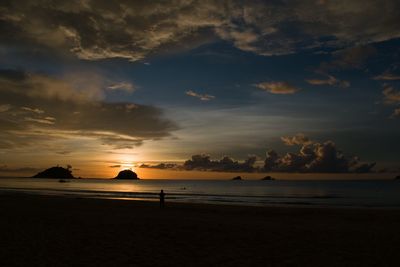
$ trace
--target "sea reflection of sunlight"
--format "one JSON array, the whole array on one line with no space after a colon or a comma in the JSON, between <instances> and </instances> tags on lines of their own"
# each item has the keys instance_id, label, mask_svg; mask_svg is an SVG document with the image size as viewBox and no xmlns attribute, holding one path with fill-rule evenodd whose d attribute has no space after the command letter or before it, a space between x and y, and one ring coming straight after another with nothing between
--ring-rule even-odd
<instances>
[{"instance_id":1,"label":"sea reflection of sunlight","mask_svg":"<svg viewBox=\"0 0 400 267\"><path fill-rule=\"evenodd\" d=\"M119 181L113 185L113 190L117 191L118 192L140 192L141 190L140 185L135 184L131 183L127 183L126 181L120 181L123 183L119 183ZM130 182L132 182L131 180Z\"/></svg>"}]
</instances>

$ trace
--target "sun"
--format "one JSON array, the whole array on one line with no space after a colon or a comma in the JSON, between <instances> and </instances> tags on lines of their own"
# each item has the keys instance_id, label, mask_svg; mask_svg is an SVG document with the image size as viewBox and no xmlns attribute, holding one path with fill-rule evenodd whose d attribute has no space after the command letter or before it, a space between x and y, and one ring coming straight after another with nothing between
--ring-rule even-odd
<instances>
[{"instance_id":1,"label":"sun","mask_svg":"<svg viewBox=\"0 0 400 267\"><path fill-rule=\"evenodd\" d=\"M129 169L134 170L134 169L137 165L137 157L136 159L134 155L127 154L123 153L125 154L113 155L113 159L109 159L117 165L119 165L120 170Z\"/></svg>"},{"instance_id":2,"label":"sun","mask_svg":"<svg viewBox=\"0 0 400 267\"><path fill-rule=\"evenodd\" d=\"M121 170L126 169L134 170L135 166L136 166L135 163L129 162L122 162L120 168Z\"/></svg>"}]
</instances>

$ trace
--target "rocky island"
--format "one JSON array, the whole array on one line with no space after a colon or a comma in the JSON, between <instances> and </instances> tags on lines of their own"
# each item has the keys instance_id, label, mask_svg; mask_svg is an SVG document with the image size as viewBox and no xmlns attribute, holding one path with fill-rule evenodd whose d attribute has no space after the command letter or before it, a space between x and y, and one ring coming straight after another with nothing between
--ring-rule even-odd
<instances>
[{"instance_id":1,"label":"rocky island","mask_svg":"<svg viewBox=\"0 0 400 267\"><path fill-rule=\"evenodd\" d=\"M271 176L266 176L261 179L262 180L274 180L276 179Z\"/></svg>"},{"instance_id":2,"label":"rocky island","mask_svg":"<svg viewBox=\"0 0 400 267\"><path fill-rule=\"evenodd\" d=\"M57 167L52 167L43 171L44 172L39 172L39 173L33 176L33 178L42 178L61 179L71 179L75 178L72 174L72 172L69 167L67 168L56 166Z\"/></svg>"},{"instance_id":3,"label":"rocky island","mask_svg":"<svg viewBox=\"0 0 400 267\"><path fill-rule=\"evenodd\" d=\"M137 176L137 174L131 170L123 170L118 173L118 175L113 179L128 180L137 180L141 179Z\"/></svg>"}]
</instances>

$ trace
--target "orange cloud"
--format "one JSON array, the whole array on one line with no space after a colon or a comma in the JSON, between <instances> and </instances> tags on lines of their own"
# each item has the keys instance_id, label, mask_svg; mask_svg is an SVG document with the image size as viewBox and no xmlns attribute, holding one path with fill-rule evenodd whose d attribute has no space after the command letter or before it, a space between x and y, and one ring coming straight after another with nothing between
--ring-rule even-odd
<instances>
[{"instance_id":1,"label":"orange cloud","mask_svg":"<svg viewBox=\"0 0 400 267\"><path fill-rule=\"evenodd\" d=\"M400 103L400 91L395 90L392 86L385 86L384 91L383 89L384 100L386 104L395 104Z\"/></svg>"},{"instance_id":2,"label":"orange cloud","mask_svg":"<svg viewBox=\"0 0 400 267\"><path fill-rule=\"evenodd\" d=\"M287 82L263 82L255 85L256 87L260 89L268 92L274 94L293 94L299 91L300 89L291 85Z\"/></svg>"},{"instance_id":3,"label":"orange cloud","mask_svg":"<svg viewBox=\"0 0 400 267\"><path fill-rule=\"evenodd\" d=\"M380 80L391 81L400 80L400 75L397 75L389 72L385 72L380 75L374 77L373 79L376 80Z\"/></svg>"},{"instance_id":4,"label":"orange cloud","mask_svg":"<svg viewBox=\"0 0 400 267\"><path fill-rule=\"evenodd\" d=\"M325 75L328 77L325 79L306 79L306 82L313 85L325 85L338 86L344 88L346 88L350 86L350 82L344 80L340 80L331 75L322 73L320 74Z\"/></svg>"}]
</instances>

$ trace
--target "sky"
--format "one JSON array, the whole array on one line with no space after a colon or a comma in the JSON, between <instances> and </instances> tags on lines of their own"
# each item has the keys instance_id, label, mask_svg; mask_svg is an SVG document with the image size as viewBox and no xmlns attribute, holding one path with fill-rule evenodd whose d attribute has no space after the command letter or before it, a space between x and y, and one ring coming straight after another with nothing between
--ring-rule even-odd
<instances>
[{"instance_id":1,"label":"sky","mask_svg":"<svg viewBox=\"0 0 400 267\"><path fill-rule=\"evenodd\" d=\"M297 174L334 173L339 174L391 173L400 171L399 149L400 121L400 3L395 0L353 0L199 1L181 0L173 1L83 0L60 1L52 0L2 0L0 8L0 176L30 175L53 165L72 165L75 176L94 177L113 177L121 169L132 168L145 178L214 176L216 172L276 173Z\"/></svg>"}]
</instances>

